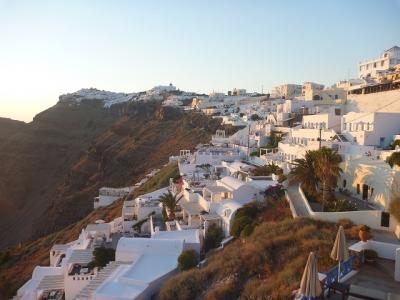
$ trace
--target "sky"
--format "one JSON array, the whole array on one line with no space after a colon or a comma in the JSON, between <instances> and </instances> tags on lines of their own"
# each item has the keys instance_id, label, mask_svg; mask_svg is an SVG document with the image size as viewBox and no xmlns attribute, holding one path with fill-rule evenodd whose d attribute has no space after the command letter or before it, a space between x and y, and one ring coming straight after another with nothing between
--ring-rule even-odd
<instances>
[{"instance_id":1,"label":"sky","mask_svg":"<svg viewBox=\"0 0 400 300\"><path fill-rule=\"evenodd\" d=\"M149 89L156 85L172 83L182 90L208 93L212 91L225 92L234 88L245 88L249 91L267 91L277 84L312 81L331 85L337 81L357 76L357 62L379 56L383 50L400 44L400 0L263 0L195 0L144 0L140 1L64 0L0 0L0 116L29 122L37 113L56 104L59 95L88 87L120 92L136 92Z\"/></svg>"}]
</instances>

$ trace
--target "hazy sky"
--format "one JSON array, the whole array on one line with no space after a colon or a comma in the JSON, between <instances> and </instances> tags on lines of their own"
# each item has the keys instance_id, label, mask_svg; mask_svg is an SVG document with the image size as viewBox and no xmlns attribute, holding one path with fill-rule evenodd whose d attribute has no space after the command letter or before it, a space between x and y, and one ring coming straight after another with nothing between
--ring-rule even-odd
<instances>
[{"instance_id":1,"label":"hazy sky","mask_svg":"<svg viewBox=\"0 0 400 300\"><path fill-rule=\"evenodd\" d=\"M276 84L312 81L331 84L341 79L356 76L356 65L358 61L378 56L385 49L400 43L400 0L357 0L325 1L309 0L241 1L229 0L133 1L68 0L62 1L0 0L0 116L29 121L39 112L55 104L60 94L90 87L114 91L132 92L146 90L155 85L173 83L182 90L203 92L226 91L235 87L256 91L267 90Z\"/></svg>"}]
</instances>

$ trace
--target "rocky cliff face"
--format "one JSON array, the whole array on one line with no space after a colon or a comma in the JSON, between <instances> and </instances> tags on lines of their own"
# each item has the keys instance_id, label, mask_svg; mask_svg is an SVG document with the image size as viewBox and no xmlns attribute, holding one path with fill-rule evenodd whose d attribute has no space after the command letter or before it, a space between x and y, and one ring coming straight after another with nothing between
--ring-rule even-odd
<instances>
[{"instance_id":1,"label":"rocky cliff face","mask_svg":"<svg viewBox=\"0 0 400 300\"><path fill-rule=\"evenodd\" d=\"M197 114L188 114L172 108L162 107L160 102L136 102L124 101L106 108L103 101L88 101L84 100L73 106L70 101L61 101L53 107L37 115L30 124L13 124L12 129L0 131L0 195L0 248L33 239L64 227L84 217L92 210L94 197L101 186L126 186L134 183L150 169L158 167L167 161L170 155L174 155L182 148L194 148L199 142L208 142L210 135L219 127L219 122Z\"/></svg>"}]
</instances>

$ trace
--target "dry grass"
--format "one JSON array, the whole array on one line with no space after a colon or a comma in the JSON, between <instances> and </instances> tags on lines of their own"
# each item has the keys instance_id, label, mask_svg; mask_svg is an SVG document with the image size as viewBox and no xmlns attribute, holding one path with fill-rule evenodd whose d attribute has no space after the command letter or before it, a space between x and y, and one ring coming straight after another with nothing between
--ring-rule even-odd
<instances>
[{"instance_id":1,"label":"dry grass","mask_svg":"<svg viewBox=\"0 0 400 300\"><path fill-rule=\"evenodd\" d=\"M321 222L305 218L291 219L289 208L284 200L270 202L266 210L261 215L262 221L248 238L239 238L220 252L216 253L210 257L207 266L201 269L196 269L181 273L169 280L164 286L160 294L161 300L178 299L290 299L292 291L298 288L301 275L310 251L317 251L319 271L326 271L336 263L328 257L334 241L337 228L336 224Z\"/></svg>"}]
</instances>

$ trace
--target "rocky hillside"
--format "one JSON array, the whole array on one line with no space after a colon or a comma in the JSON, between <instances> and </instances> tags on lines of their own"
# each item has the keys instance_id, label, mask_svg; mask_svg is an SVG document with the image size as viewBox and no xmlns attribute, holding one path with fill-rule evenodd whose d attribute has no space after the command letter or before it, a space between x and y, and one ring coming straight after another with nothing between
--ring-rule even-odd
<instances>
[{"instance_id":1,"label":"rocky hillside","mask_svg":"<svg viewBox=\"0 0 400 300\"><path fill-rule=\"evenodd\" d=\"M87 215L92 210L93 198L101 186L126 186L134 183L151 168L159 167L167 161L169 156L175 154L182 148L193 149L197 143L208 141L210 136L219 126L219 122L198 114L187 114L175 109L162 107L159 101L140 102L122 101L109 107L105 104L103 99L81 99L77 102L74 95L74 101L69 101L65 97L53 107L39 114L29 124L0 120L0 124L7 123L10 129L0 125L0 248L37 238L63 228ZM117 94L116 99L123 96Z\"/></svg>"},{"instance_id":2,"label":"rocky hillside","mask_svg":"<svg viewBox=\"0 0 400 300\"><path fill-rule=\"evenodd\" d=\"M0 299L9 299L14 296L18 288L31 278L32 272L35 266L49 266L49 252L54 243L66 243L75 240L79 235L81 231L87 224L92 223L96 220L101 219L108 221L120 216L123 202L121 199L109 206L96 209L79 221L68 226L63 229L30 242L23 243L19 245L11 247L0 252ZM148 181L142 186L133 192L132 197L153 191L165 186L169 183L169 178L173 177L177 175L178 169L177 164L170 164L161 169L159 173Z\"/></svg>"},{"instance_id":3,"label":"rocky hillside","mask_svg":"<svg viewBox=\"0 0 400 300\"><path fill-rule=\"evenodd\" d=\"M5 118L0 118L0 145L4 143L5 140L19 131L23 129L26 125L26 123L19 121L14 120Z\"/></svg>"}]
</instances>

